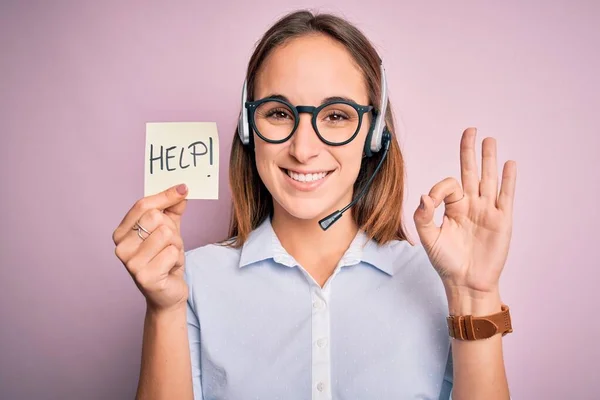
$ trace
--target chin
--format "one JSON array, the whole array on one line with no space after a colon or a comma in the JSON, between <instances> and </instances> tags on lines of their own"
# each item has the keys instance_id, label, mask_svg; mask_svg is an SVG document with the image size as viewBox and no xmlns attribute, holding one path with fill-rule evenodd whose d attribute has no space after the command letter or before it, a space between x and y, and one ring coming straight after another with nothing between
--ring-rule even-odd
<instances>
[{"instance_id":1,"label":"chin","mask_svg":"<svg viewBox=\"0 0 600 400\"><path fill-rule=\"evenodd\" d=\"M319 197L311 198L305 198L293 196L282 196L281 200L273 198L280 211L284 212L293 218L301 220L319 220L336 210L342 208L336 206L336 202L332 202L330 196L325 202L325 199Z\"/></svg>"}]
</instances>

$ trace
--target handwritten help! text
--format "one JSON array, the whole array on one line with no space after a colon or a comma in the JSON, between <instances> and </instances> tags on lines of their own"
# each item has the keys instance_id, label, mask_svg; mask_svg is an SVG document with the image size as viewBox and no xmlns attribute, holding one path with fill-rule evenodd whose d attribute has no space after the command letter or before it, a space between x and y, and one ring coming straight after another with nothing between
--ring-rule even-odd
<instances>
[{"instance_id":1,"label":"handwritten help! text","mask_svg":"<svg viewBox=\"0 0 600 400\"><path fill-rule=\"evenodd\" d=\"M145 196L158 193L170 187L184 182L189 188L188 199L218 199L219 153L218 131L215 122L167 122L163 123L146 123L145 181Z\"/></svg>"}]
</instances>

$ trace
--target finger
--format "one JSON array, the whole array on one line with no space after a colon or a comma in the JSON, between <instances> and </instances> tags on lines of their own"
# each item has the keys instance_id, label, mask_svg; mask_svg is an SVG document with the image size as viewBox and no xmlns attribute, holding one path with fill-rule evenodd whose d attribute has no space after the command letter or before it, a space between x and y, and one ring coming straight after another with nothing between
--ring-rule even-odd
<instances>
[{"instance_id":1,"label":"finger","mask_svg":"<svg viewBox=\"0 0 600 400\"><path fill-rule=\"evenodd\" d=\"M176 225L178 230L180 229L181 217L183 214L186 208L187 204L187 200L182 200L182 201L164 210L164 212Z\"/></svg>"},{"instance_id":2,"label":"finger","mask_svg":"<svg viewBox=\"0 0 600 400\"><path fill-rule=\"evenodd\" d=\"M148 266L148 271L154 271L154 276L164 276L184 266L185 258L185 253L176 247L174 246L168 246L156 255Z\"/></svg>"},{"instance_id":3,"label":"finger","mask_svg":"<svg viewBox=\"0 0 600 400\"><path fill-rule=\"evenodd\" d=\"M176 246L179 250L183 250L184 246L181 236L173 229L165 225L161 225L140 245L136 257L141 257L139 258L149 264L155 256L164 248L170 245Z\"/></svg>"},{"instance_id":4,"label":"finger","mask_svg":"<svg viewBox=\"0 0 600 400\"><path fill-rule=\"evenodd\" d=\"M142 215L136 223L133 228L139 225L143 227L147 230L151 232L153 231L161 225L166 225L176 231L177 231L177 227L173 220L157 209L150 209Z\"/></svg>"},{"instance_id":5,"label":"finger","mask_svg":"<svg viewBox=\"0 0 600 400\"><path fill-rule=\"evenodd\" d=\"M497 146L495 138L488 137L483 140L482 147L482 175L479 187L479 195L490 200L492 204L495 204L498 194L498 179L496 162L497 164Z\"/></svg>"},{"instance_id":6,"label":"finger","mask_svg":"<svg viewBox=\"0 0 600 400\"><path fill-rule=\"evenodd\" d=\"M433 201L428 195L422 195L421 197L419 206L413 216L415 224L421 243L425 249L429 249L432 247L440 233L440 228L435 225L434 218L435 206Z\"/></svg>"},{"instance_id":7,"label":"finger","mask_svg":"<svg viewBox=\"0 0 600 400\"><path fill-rule=\"evenodd\" d=\"M497 204L498 209L502 210L511 214L513 208L516 184L517 171L517 167L516 162L509 160L504 165L501 186Z\"/></svg>"},{"instance_id":8,"label":"finger","mask_svg":"<svg viewBox=\"0 0 600 400\"><path fill-rule=\"evenodd\" d=\"M142 270L137 273L135 277L136 282L143 288L147 290L152 290L156 283L162 280L169 272L173 267L177 265L179 258L179 250L174 246L170 245L161 250L152 261L152 263Z\"/></svg>"},{"instance_id":9,"label":"finger","mask_svg":"<svg viewBox=\"0 0 600 400\"><path fill-rule=\"evenodd\" d=\"M436 207L440 205L442 201L447 205L457 202L463 198L463 190L459 182L454 178L448 177L434 185L430 191L429 196L433 201L433 206Z\"/></svg>"},{"instance_id":10,"label":"finger","mask_svg":"<svg viewBox=\"0 0 600 400\"><path fill-rule=\"evenodd\" d=\"M464 131L461 139L460 150L461 178L463 187L465 194L474 197L479 197L479 182L476 159L475 149L476 129L474 128L469 128Z\"/></svg>"},{"instance_id":11,"label":"finger","mask_svg":"<svg viewBox=\"0 0 600 400\"><path fill-rule=\"evenodd\" d=\"M181 184L183 185L174 186L166 190L155 195L145 197L137 201L124 218L113 234L113 240L117 245L134 225L139 218L147 211L151 209L157 209L161 211L173 206L185 199L188 192L186 184Z\"/></svg>"},{"instance_id":12,"label":"finger","mask_svg":"<svg viewBox=\"0 0 600 400\"><path fill-rule=\"evenodd\" d=\"M138 249L126 265L127 268L131 274L135 276L143 269L166 247L173 246L182 252L183 246L183 242L180 235L176 233L170 228L165 225L161 225L144 241L139 245Z\"/></svg>"},{"instance_id":13,"label":"finger","mask_svg":"<svg viewBox=\"0 0 600 400\"><path fill-rule=\"evenodd\" d=\"M127 234L123 240L118 244L115 251L118 257L123 263L127 263L137 251L142 242L150 236L147 233L143 231L142 232L132 229ZM178 233L179 231L174 221L173 220L156 209L152 209L143 214L137 223L146 230L151 233L157 229L160 225L166 225Z\"/></svg>"},{"instance_id":14,"label":"finger","mask_svg":"<svg viewBox=\"0 0 600 400\"><path fill-rule=\"evenodd\" d=\"M164 276L170 273L172 270L180 268L183 266L183 260L182 253L178 249L173 246L168 246L155 257L149 266L149 270L154 271L154 276Z\"/></svg>"}]
</instances>

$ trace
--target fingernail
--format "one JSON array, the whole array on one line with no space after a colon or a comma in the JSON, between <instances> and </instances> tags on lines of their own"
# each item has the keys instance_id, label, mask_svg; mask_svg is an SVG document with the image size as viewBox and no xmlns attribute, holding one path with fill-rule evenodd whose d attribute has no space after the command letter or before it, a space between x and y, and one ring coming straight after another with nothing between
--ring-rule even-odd
<instances>
[{"instance_id":1,"label":"fingernail","mask_svg":"<svg viewBox=\"0 0 600 400\"><path fill-rule=\"evenodd\" d=\"M187 186L184 184L179 184L176 189L177 191L180 195L184 195L187 191Z\"/></svg>"}]
</instances>

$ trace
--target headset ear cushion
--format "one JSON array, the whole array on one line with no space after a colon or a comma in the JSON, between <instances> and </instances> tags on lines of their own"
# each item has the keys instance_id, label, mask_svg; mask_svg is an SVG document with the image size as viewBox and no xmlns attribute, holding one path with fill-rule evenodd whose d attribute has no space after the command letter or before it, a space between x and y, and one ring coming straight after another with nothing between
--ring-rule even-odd
<instances>
[{"instance_id":1,"label":"headset ear cushion","mask_svg":"<svg viewBox=\"0 0 600 400\"><path fill-rule=\"evenodd\" d=\"M364 150L363 150L366 157L370 157L374 155L371 149L371 142L374 130L376 119L376 114L372 114L372 119L364 146Z\"/></svg>"},{"instance_id":2,"label":"headset ear cushion","mask_svg":"<svg viewBox=\"0 0 600 400\"><path fill-rule=\"evenodd\" d=\"M247 117L241 116L238 123L238 135L241 142L244 146L253 145L253 130L248 121ZM242 111L247 113L247 110Z\"/></svg>"}]
</instances>

